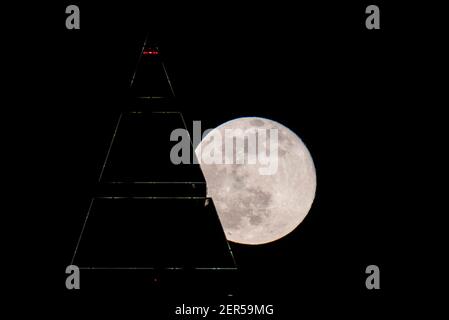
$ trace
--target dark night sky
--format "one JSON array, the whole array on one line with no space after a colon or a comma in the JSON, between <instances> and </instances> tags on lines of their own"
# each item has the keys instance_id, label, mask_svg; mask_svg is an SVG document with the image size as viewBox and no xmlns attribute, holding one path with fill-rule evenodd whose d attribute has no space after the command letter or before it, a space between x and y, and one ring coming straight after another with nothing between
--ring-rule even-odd
<instances>
[{"instance_id":1,"label":"dark night sky","mask_svg":"<svg viewBox=\"0 0 449 320\"><path fill-rule=\"evenodd\" d=\"M46 125L42 129L44 146L35 146L39 153L45 152L52 161L43 161L49 187L48 219L51 231L45 240L49 253L39 253L52 274L46 277L46 286L64 306L70 306L74 298L80 306L93 306L90 293L67 293L64 288L64 268L69 263L91 193L105 154L118 113L126 107L129 81L137 60L141 44L147 32L162 52L177 95L179 109L189 121L196 120L212 125L240 116L251 115L266 117L282 123L297 133L309 148L317 170L317 194L312 210L298 230L280 241L260 247L231 246L241 270L237 278L240 286L237 291L244 302L250 300L279 304L286 314L302 303L310 307L318 300L341 314L357 314L349 305L356 304L382 314L393 305L394 297L414 293L407 289L409 284L405 266L414 261L412 244L416 241L408 223L417 221L417 216L403 204L410 195L403 181L409 181L413 165L406 160L415 152L408 138L423 139L413 131L417 113L404 102L404 96L410 97L413 87L410 50L417 47L410 40L410 29L420 36L419 29L409 28L395 19L402 9L380 1L382 30L370 32L364 28L364 3L328 2L309 3L223 4L170 6L138 5L128 2L119 4L78 2L81 10L81 30L69 31L64 28L64 3L48 9L41 30L32 30L30 39L42 31L43 36L37 42L42 51L44 70L38 70L47 80L40 94L45 102L42 110ZM381 269L381 291L372 293L364 289L365 266L376 263ZM123 293L117 290L114 299L120 300ZM132 292L141 298L149 292ZM102 303L94 307L100 311Z\"/></svg>"}]
</instances>

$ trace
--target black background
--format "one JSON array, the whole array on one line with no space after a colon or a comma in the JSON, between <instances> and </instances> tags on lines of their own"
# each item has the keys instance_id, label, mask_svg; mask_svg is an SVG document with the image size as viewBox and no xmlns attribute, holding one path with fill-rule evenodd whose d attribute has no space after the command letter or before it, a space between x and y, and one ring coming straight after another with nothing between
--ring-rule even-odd
<instances>
[{"instance_id":1,"label":"black background","mask_svg":"<svg viewBox=\"0 0 449 320\"><path fill-rule=\"evenodd\" d=\"M416 124L422 110L409 107L411 101L418 103L426 99L416 88L414 77L423 67L415 62L423 47L416 40L428 39L418 25L407 24L403 18L412 16L405 6L374 2L381 7L381 30L366 30L364 9L369 3L328 2L306 3L239 3L164 5L125 3L96 3L78 2L81 12L81 30L65 30L65 3L47 7L38 27L31 31L26 46L33 54L23 54L37 66L26 80L32 86L24 92L40 98L30 114L39 114L36 135L31 135L30 152L39 172L34 186L43 193L44 211L37 214L45 226L34 249L33 242L26 250L26 256L43 266L42 281L31 290L37 293L43 286L50 294L48 299L81 315L118 309L127 312L143 313L151 319L156 309L163 311L188 298L164 296L159 304L150 292L108 292L108 300L91 292L65 290L65 268L70 262L95 182L104 159L118 113L126 105L129 82L144 38L149 31L151 41L159 45L173 83L179 107L187 118L214 125L239 116L252 115L270 118L294 130L309 148L317 170L317 191L312 210L297 231L274 243L258 247L232 246L241 271L234 299L224 296L218 303L275 303L283 319L307 311L323 314L336 314L357 316L384 315L393 308L399 313L403 311L398 297L416 297L420 282L427 282L413 272L422 267L415 253L420 244L412 225L419 222L419 205L410 205L415 180L422 173L408 160L418 156L414 146L421 145L423 127ZM379 265L381 272L381 291L368 291L365 287L365 267L370 264ZM193 302L200 304L207 300L208 293L201 293Z\"/></svg>"}]
</instances>

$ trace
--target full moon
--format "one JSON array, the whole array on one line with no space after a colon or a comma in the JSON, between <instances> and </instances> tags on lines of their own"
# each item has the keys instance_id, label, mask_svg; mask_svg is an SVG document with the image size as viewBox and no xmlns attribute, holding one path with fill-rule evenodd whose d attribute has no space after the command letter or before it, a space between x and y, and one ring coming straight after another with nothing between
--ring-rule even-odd
<instances>
[{"instance_id":1,"label":"full moon","mask_svg":"<svg viewBox=\"0 0 449 320\"><path fill-rule=\"evenodd\" d=\"M207 183L207 195L213 199L220 220L228 240L236 243L256 245L268 243L280 239L295 230L309 212L315 196L316 186L316 172L312 157L301 139L289 129L281 124L268 119L256 117L240 118L226 122L208 133L197 147L195 151ZM268 155L277 151L277 163L276 170L271 174L262 174L260 169L267 167L266 163L250 163L246 162L237 164L226 162L208 164L201 160L208 151L207 145L211 143L211 136L218 132L224 138L229 129L241 129L233 132L238 132L244 137L249 131L258 132L262 130L268 132L272 129L277 129L277 150L272 145L269 132L265 140L257 138L257 149L260 153L261 146L265 147ZM248 155L251 151L246 140L245 145L240 152L248 159ZM239 151L234 143L234 159ZM223 158L225 153L223 148Z\"/></svg>"}]
</instances>

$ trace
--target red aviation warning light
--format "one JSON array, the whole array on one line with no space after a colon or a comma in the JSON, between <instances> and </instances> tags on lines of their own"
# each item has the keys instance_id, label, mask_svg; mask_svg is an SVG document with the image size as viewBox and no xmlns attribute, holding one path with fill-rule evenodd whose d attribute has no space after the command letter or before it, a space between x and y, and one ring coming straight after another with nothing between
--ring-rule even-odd
<instances>
[{"instance_id":1,"label":"red aviation warning light","mask_svg":"<svg viewBox=\"0 0 449 320\"><path fill-rule=\"evenodd\" d=\"M158 50L155 48L145 48L143 52L143 55L148 56L155 56L160 54Z\"/></svg>"}]
</instances>

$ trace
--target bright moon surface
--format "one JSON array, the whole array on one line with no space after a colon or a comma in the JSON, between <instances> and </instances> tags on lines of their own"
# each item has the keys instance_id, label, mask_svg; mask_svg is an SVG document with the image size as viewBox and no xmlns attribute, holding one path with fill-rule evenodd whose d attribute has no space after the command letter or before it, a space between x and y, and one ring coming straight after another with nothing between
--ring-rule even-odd
<instances>
[{"instance_id":1,"label":"bright moon surface","mask_svg":"<svg viewBox=\"0 0 449 320\"><path fill-rule=\"evenodd\" d=\"M247 158L248 148L245 146L245 162L241 164L206 164L201 161L200 165L207 183L207 195L213 199L222 225L228 240L233 242L252 245L268 243L282 238L298 227L310 210L315 196L316 184L316 173L312 158L308 150L300 138L285 126L272 120L254 117L236 119L227 122L214 129L219 131L224 138L226 129L243 129L241 131L259 129L278 129L278 169L273 175L261 175L259 169L267 164L248 164ZM197 157L201 160L200 153L206 153L204 146L211 141L210 136L212 130L202 141L195 150ZM269 139L266 152L270 151Z\"/></svg>"}]
</instances>

